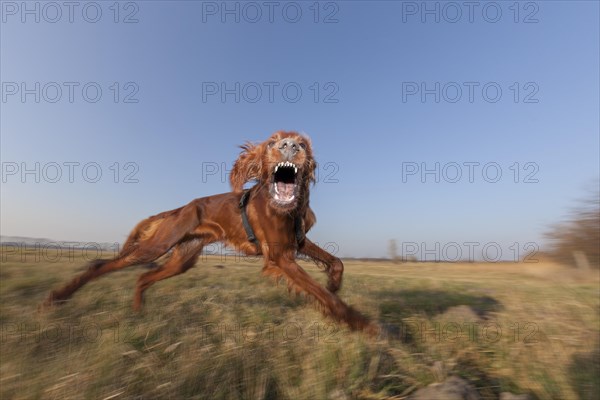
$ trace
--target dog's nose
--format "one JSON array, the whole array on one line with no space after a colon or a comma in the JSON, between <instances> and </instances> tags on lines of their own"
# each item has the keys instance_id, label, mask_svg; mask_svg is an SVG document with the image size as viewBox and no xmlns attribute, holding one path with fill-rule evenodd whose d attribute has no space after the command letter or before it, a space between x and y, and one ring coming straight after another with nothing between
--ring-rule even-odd
<instances>
[{"instance_id":1,"label":"dog's nose","mask_svg":"<svg viewBox=\"0 0 600 400\"><path fill-rule=\"evenodd\" d=\"M280 141L279 145L279 149L282 154L283 155L288 158L291 158L299 151L300 147L299 145L295 140L291 139L284 139Z\"/></svg>"}]
</instances>

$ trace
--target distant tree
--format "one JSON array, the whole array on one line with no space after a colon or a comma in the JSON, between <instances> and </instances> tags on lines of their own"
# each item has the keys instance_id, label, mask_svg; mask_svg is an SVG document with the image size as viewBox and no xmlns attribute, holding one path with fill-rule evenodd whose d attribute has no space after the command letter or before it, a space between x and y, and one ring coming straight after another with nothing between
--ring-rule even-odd
<instances>
[{"instance_id":1,"label":"distant tree","mask_svg":"<svg viewBox=\"0 0 600 400\"><path fill-rule=\"evenodd\" d=\"M600 191L596 191L586 199L581 202L571 213L568 220L554 225L546 235L550 242L549 255L558 262L568 265L583 267L592 266L590 267L600 268Z\"/></svg>"},{"instance_id":2,"label":"distant tree","mask_svg":"<svg viewBox=\"0 0 600 400\"><path fill-rule=\"evenodd\" d=\"M389 242L388 249L388 253L391 260L396 263L399 261L397 249L397 244L395 239L391 239Z\"/></svg>"},{"instance_id":3,"label":"distant tree","mask_svg":"<svg viewBox=\"0 0 600 400\"><path fill-rule=\"evenodd\" d=\"M404 256L404 254L401 258L402 261L408 263L413 263L418 262L418 258L414 255L410 255Z\"/></svg>"}]
</instances>

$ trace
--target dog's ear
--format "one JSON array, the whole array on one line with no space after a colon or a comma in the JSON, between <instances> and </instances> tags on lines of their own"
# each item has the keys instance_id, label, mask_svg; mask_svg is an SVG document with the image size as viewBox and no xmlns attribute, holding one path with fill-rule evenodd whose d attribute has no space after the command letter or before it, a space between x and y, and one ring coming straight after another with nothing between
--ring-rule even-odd
<instances>
[{"instance_id":1,"label":"dog's ear","mask_svg":"<svg viewBox=\"0 0 600 400\"><path fill-rule=\"evenodd\" d=\"M316 162L312 157L308 159L307 163L307 167L305 175L305 180L306 178L308 184L309 183L315 184L316 182L316 176L315 172L316 168Z\"/></svg>"},{"instance_id":2,"label":"dog's ear","mask_svg":"<svg viewBox=\"0 0 600 400\"><path fill-rule=\"evenodd\" d=\"M259 144L255 144L248 142L241 146L242 150L238 158L235 162L230 175L230 181L231 187L234 192L239 192L243 190L243 185L248 181L260 179L262 172L262 166L263 146Z\"/></svg>"},{"instance_id":3,"label":"dog's ear","mask_svg":"<svg viewBox=\"0 0 600 400\"><path fill-rule=\"evenodd\" d=\"M312 150L312 143L309 137L305 135L302 135L305 143L306 143L307 165L306 171L304 176L307 181L307 183L311 183L316 184L316 170L317 164L314 158Z\"/></svg>"}]
</instances>

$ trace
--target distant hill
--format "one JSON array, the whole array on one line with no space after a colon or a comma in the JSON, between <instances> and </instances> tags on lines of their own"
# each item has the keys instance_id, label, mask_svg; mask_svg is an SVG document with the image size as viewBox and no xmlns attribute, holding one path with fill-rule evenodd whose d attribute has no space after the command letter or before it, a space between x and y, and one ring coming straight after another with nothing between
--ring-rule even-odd
<instances>
[{"instance_id":1,"label":"distant hill","mask_svg":"<svg viewBox=\"0 0 600 400\"><path fill-rule=\"evenodd\" d=\"M113 251L121 246L121 243L117 242L86 242L76 241L58 240L43 238L37 238L17 236L10 236L0 235L0 245L2 248L11 247L46 247L79 249L86 248L94 248L104 250Z\"/></svg>"}]
</instances>

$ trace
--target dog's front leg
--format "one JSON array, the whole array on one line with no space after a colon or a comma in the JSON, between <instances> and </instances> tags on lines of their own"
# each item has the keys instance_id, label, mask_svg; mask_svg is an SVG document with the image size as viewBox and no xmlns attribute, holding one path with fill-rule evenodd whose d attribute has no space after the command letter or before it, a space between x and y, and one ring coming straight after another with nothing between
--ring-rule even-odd
<instances>
[{"instance_id":1,"label":"dog's front leg","mask_svg":"<svg viewBox=\"0 0 600 400\"><path fill-rule=\"evenodd\" d=\"M341 260L321 248L307 238L306 237L298 250L301 253L316 261L317 265L321 264L325 264L325 271L328 276L327 288L330 292L335 293L341 288L344 266Z\"/></svg>"},{"instance_id":2,"label":"dog's front leg","mask_svg":"<svg viewBox=\"0 0 600 400\"><path fill-rule=\"evenodd\" d=\"M272 259L265 262L265 267L262 269L265 274L277 277L282 277L287 280L289 288L299 293L304 293L309 295L315 299L321 306L320 308L325 315L332 317L336 320L345 323L353 330L363 330L371 334L377 334L379 328L370 322L367 318L351 307L346 304L336 295L323 287L296 263L294 259L288 256L282 256L273 261Z\"/></svg>"}]
</instances>

